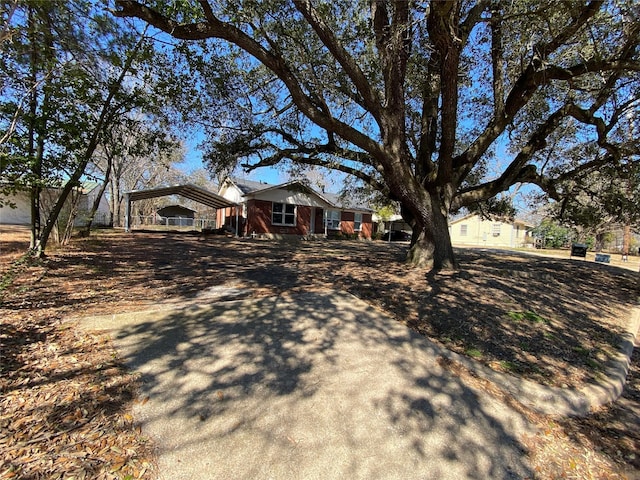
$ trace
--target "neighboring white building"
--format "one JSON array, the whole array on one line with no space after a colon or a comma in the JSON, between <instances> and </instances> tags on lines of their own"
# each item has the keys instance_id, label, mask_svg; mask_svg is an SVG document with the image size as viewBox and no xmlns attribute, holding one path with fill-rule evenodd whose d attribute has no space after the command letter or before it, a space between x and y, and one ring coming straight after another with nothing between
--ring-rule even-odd
<instances>
[{"instance_id":1,"label":"neighboring white building","mask_svg":"<svg viewBox=\"0 0 640 480\"><path fill-rule=\"evenodd\" d=\"M485 219L478 215L472 214L450 222L449 227L451 240L453 245L467 245L493 247L520 247L533 246L534 241L530 233L533 226L521 220L506 221L497 219Z\"/></svg>"},{"instance_id":2,"label":"neighboring white building","mask_svg":"<svg viewBox=\"0 0 640 480\"><path fill-rule=\"evenodd\" d=\"M31 225L31 205L29 192L22 191L10 196L2 196L2 204L5 206L0 207L0 224L27 225ZM87 182L83 184L78 200L76 221L74 222L76 226L86 225L88 214L99 191L99 184L92 182ZM99 226L109 225L110 217L110 213L108 201L103 194L92 225ZM44 212L49 211L57 199L60 189L56 188L45 188L41 193L41 204ZM15 208L6 205L7 201L15 206Z\"/></svg>"},{"instance_id":3,"label":"neighboring white building","mask_svg":"<svg viewBox=\"0 0 640 480\"><path fill-rule=\"evenodd\" d=\"M31 225L30 195L26 192L17 192L16 194L9 196L0 194L0 224L19 225ZM6 204L8 203L13 205Z\"/></svg>"}]
</instances>

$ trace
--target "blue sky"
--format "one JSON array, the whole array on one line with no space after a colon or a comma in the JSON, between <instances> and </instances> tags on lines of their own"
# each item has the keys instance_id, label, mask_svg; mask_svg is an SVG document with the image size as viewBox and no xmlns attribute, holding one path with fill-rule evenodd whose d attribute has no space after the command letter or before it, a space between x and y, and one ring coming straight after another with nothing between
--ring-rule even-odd
<instances>
[{"instance_id":1,"label":"blue sky","mask_svg":"<svg viewBox=\"0 0 640 480\"><path fill-rule=\"evenodd\" d=\"M202 154L197 145L201 143L202 135L196 135L190 139L183 139L186 151L184 161L178 164L178 168L186 174L205 168L203 163ZM265 182L269 184L278 184L287 182L291 178L282 170L271 167L264 167L256 169L249 173L245 173L243 169L239 167L233 175L233 176L249 180ZM343 185L343 180L344 174L337 172L322 172L322 179L325 184L326 191L332 193L339 193Z\"/></svg>"},{"instance_id":2,"label":"blue sky","mask_svg":"<svg viewBox=\"0 0 640 480\"><path fill-rule=\"evenodd\" d=\"M202 152L198 149L197 145L200 141L198 138L191 140L185 140L185 146L186 150L184 160L178 165L179 169L186 173L205 168L202 157ZM268 167L264 167L247 174L240 168L235 176L250 180L261 181L272 184L283 183L289 179L280 171L274 168Z\"/></svg>"}]
</instances>

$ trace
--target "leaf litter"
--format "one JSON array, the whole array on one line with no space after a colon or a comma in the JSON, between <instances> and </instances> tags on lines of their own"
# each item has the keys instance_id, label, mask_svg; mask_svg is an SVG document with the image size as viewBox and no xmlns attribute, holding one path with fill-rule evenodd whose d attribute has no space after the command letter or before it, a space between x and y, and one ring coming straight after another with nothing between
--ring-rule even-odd
<instances>
[{"instance_id":1,"label":"leaf litter","mask_svg":"<svg viewBox=\"0 0 640 480\"><path fill-rule=\"evenodd\" d=\"M46 315L34 315L25 323L20 316L4 313L0 333L0 348L2 352L2 375L0 379L0 478L59 479L152 479L154 458L152 442L145 438L130 412L137 390L137 378L125 370L118 362L106 336L87 334L60 320Z\"/></svg>"}]
</instances>

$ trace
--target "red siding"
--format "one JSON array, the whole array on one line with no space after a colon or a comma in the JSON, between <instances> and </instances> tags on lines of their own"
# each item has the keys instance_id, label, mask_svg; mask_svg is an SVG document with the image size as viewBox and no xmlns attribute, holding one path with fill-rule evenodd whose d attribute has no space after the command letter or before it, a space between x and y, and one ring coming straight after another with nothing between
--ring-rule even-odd
<instances>
[{"instance_id":1,"label":"red siding","mask_svg":"<svg viewBox=\"0 0 640 480\"><path fill-rule=\"evenodd\" d=\"M296 229L299 235L306 235L310 232L311 222L311 207L307 206L297 206L297 212Z\"/></svg>"},{"instance_id":2,"label":"red siding","mask_svg":"<svg viewBox=\"0 0 640 480\"><path fill-rule=\"evenodd\" d=\"M370 239L372 234L372 214L362 213L361 230L356 232L355 229L355 212L342 212L341 217L341 229L342 233L350 235L357 234L359 238Z\"/></svg>"},{"instance_id":3,"label":"red siding","mask_svg":"<svg viewBox=\"0 0 640 480\"><path fill-rule=\"evenodd\" d=\"M354 234L354 218L355 216L353 212L346 212L342 211L341 214L341 219L340 228L343 234Z\"/></svg>"},{"instance_id":4,"label":"red siding","mask_svg":"<svg viewBox=\"0 0 640 480\"><path fill-rule=\"evenodd\" d=\"M272 202L259 200L249 200L247 205L248 219L247 235L254 233L261 234L290 235L307 235L310 229L311 208L306 206L297 206L296 211L296 226L272 225Z\"/></svg>"},{"instance_id":5,"label":"red siding","mask_svg":"<svg viewBox=\"0 0 640 480\"><path fill-rule=\"evenodd\" d=\"M259 234L269 233L269 228L271 224L271 202L269 202L258 200L249 200L247 203L247 212L248 220L247 224L248 230L248 234L256 233Z\"/></svg>"},{"instance_id":6,"label":"red siding","mask_svg":"<svg viewBox=\"0 0 640 480\"><path fill-rule=\"evenodd\" d=\"M312 207L297 205L296 226L272 225L272 202L260 200L248 200L247 205L247 225L244 234L249 235L254 234L293 235L303 236L310 234ZM370 239L372 234L372 215L368 213L362 213L362 224L360 232L354 232L355 213L342 211L341 216L341 233L350 235L357 233L360 238ZM322 208L315 208L314 220L315 228L314 234L324 234L324 212ZM335 234L335 231L328 231L331 233ZM232 209L228 209L231 214Z\"/></svg>"},{"instance_id":7,"label":"red siding","mask_svg":"<svg viewBox=\"0 0 640 480\"><path fill-rule=\"evenodd\" d=\"M242 207L241 207L228 207L221 209L216 209L216 227L221 228L224 226L230 226L235 232L236 224L236 208L238 212L238 223L239 221L238 234L243 236L246 232L244 227L246 222L243 216L242 218Z\"/></svg>"},{"instance_id":8,"label":"red siding","mask_svg":"<svg viewBox=\"0 0 640 480\"><path fill-rule=\"evenodd\" d=\"M312 233L319 234L324 234L324 210L320 208L316 208L315 215L315 224L314 222L315 231Z\"/></svg>"},{"instance_id":9,"label":"red siding","mask_svg":"<svg viewBox=\"0 0 640 480\"><path fill-rule=\"evenodd\" d=\"M372 218L372 214L363 213L362 218L362 222L361 237L368 239L371 239L373 229Z\"/></svg>"}]
</instances>

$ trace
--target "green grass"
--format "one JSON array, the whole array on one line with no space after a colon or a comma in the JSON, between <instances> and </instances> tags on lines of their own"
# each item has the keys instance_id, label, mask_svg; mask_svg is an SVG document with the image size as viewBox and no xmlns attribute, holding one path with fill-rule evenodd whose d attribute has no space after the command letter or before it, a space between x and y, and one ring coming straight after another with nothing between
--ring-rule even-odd
<instances>
[{"instance_id":1,"label":"green grass","mask_svg":"<svg viewBox=\"0 0 640 480\"><path fill-rule=\"evenodd\" d=\"M599 371L603 370L604 368L603 364L595 357L597 356L592 349L577 345L577 346L571 347L573 351L583 357L585 364L594 370Z\"/></svg>"},{"instance_id":2,"label":"green grass","mask_svg":"<svg viewBox=\"0 0 640 480\"><path fill-rule=\"evenodd\" d=\"M475 358L480 358L483 356L483 352L477 348L473 347L472 347L465 349L465 354L470 357Z\"/></svg>"},{"instance_id":3,"label":"green grass","mask_svg":"<svg viewBox=\"0 0 640 480\"><path fill-rule=\"evenodd\" d=\"M500 361L500 366L503 370L511 373L515 375L520 375L524 373L533 373L541 375L545 375L545 371L536 365L528 363L524 363L517 361L502 360L504 361Z\"/></svg>"},{"instance_id":4,"label":"green grass","mask_svg":"<svg viewBox=\"0 0 640 480\"><path fill-rule=\"evenodd\" d=\"M601 363L596 360L591 358L586 358L585 363L591 368L598 371L603 369L603 365L602 367Z\"/></svg>"},{"instance_id":5,"label":"green grass","mask_svg":"<svg viewBox=\"0 0 640 480\"><path fill-rule=\"evenodd\" d=\"M519 370L518 366L515 362L503 360L504 361L500 361L500 367L504 370L510 372L518 372Z\"/></svg>"},{"instance_id":6,"label":"green grass","mask_svg":"<svg viewBox=\"0 0 640 480\"><path fill-rule=\"evenodd\" d=\"M549 323L549 320L541 316L533 311L527 310L525 311L511 311L507 314L512 320L520 322L525 320L533 323Z\"/></svg>"},{"instance_id":7,"label":"green grass","mask_svg":"<svg viewBox=\"0 0 640 480\"><path fill-rule=\"evenodd\" d=\"M587 357L590 355L591 351L589 348L587 348L580 346L575 346L571 349L575 352L583 356Z\"/></svg>"},{"instance_id":8,"label":"green grass","mask_svg":"<svg viewBox=\"0 0 640 480\"><path fill-rule=\"evenodd\" d=\"M530 344L531 343L526 342L521 342L519 345L520 349L527 352L535 351L535 347Z\"/></svg>"}]
</instances>

